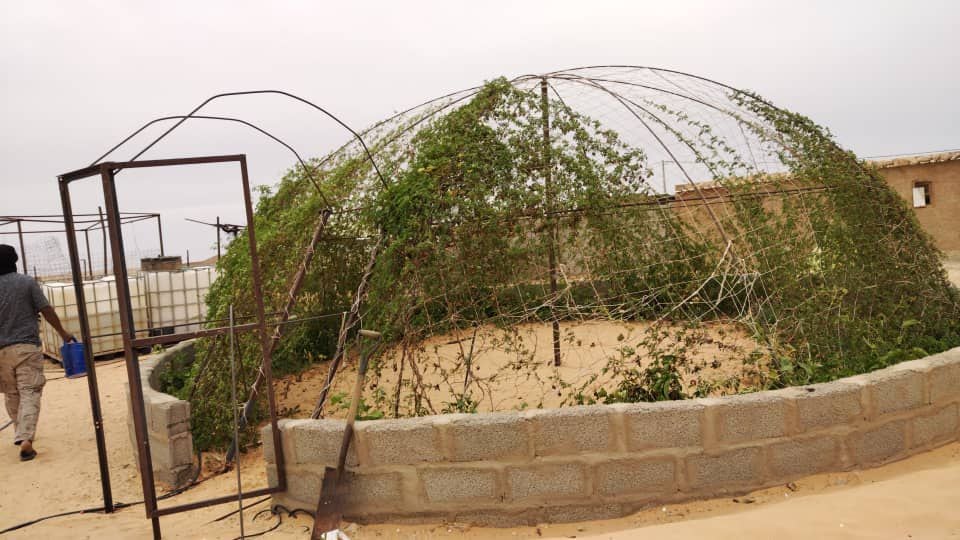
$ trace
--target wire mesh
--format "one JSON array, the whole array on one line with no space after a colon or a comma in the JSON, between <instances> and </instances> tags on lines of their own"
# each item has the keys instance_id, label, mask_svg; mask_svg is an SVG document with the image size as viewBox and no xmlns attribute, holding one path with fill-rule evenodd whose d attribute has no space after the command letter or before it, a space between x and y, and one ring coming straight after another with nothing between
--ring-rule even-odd
<instances>
[{"instance_id":1,"label":"wire mesh","mask_svg":"<svg viewBox=\"0 0 960 540\"><path fill-rule=\"evenodd\" d=\"M342 310L361 297L359 321L383 331L395 346L376 365L367 398L381 413L401 415L612 401L672 399L810 382L866 370L957 341L956 299L943 275L935 250L900 200L871 169L837 146L820 126L749 93L706 79L669 70L626 66L600 66L498 80L415 106L362 132L379 171L372 169L359 142L353 141L309 165L326 193L319 198L303 169L293 170L257 210L268 228L261 240L267 275L292 275L298 258L290 246L302 245L324 201L333 201L333 213L298 310L305 314ZM213 310L244 302L242 263L228 252L222 297L213 299ZM295 335L283 355L333 355L328 345ZM359 279L377 241L382 241L368 288ZM285 290L280 280L269 286L277 306Z\"/></svg>"}]
</instances>

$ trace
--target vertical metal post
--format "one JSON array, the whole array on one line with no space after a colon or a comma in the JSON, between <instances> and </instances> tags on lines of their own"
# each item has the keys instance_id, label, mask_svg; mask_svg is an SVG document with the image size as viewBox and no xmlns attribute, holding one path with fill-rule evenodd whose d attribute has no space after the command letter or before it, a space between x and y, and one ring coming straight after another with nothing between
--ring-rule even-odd
<instances>
[{"instance_id":1,"label":"vertical metal post","mask_svg":"<svg viewBox=\"0 0 960 540\"><path fill-rule=\"evenodd\" d=\"M132 344L136 331L133 320L127 268L125 260L120 217L114 181L114 170L107 164L100 167L109 231L117 296L127 373L137 444L137 450L146 515L150 518L155 539L160 539L160 530L159 519L156 514L157 503L149 441L147 434L143 391L137 352Z\"/></svg>"},{"instance_id":2,"label":"vertical metal post","mask_svg":"<svg viewBox=\"0 0 960 540\"><path fill-rule=\"evenodd\" d=\"M22 227L22 220L17 220L17 227L19 240L20 254L20 258L24 274L28 274L27 258L24 246L24 241Z\"/></svg>"},{"instance_id":3,"label":"vertical metal post","mask_svg":"<svg viewBox=\"0 0 960 540\"><path fill-rule=\"evenodd\" d=\"M550 137L548 86L547 81L545 77L541 81L541 101L543 132L543 141L542 156L544 167L543 171L545 186L546 210L552 214L547 217L548 239L548 255L550 286L550 291L554 302L557 291L557 233L552 212L554 208L554 197L552 181L552 171ZM561 366L560 343L560 331L559 322L553 309L551 309L552 319L552 329L554 360L554 366Z\"/></svg>"},{"instance_id":4,"label":"vertical metal post","mask_svg":"<svg viewBox=\"0 0 960 540\"><path fill-rule=\"evenodd\" d=\"M104 276L108 275L108 271L107 242L107 233L106 226L104 222L104 218L103 211L102 207L98 206L98 211L102 235L103 245L103 274Z\"/></svg>"},{"instance_id":5,"label":"vertical metal post","mask_svg":"<svg viewBox=\"0 0 960 540\"><path fill-rule=\"evenodd\" d=\"M165 254L164 250L163 231L161 221L161 217L159 213L155 215L157 222L159 243L160 249L160 257L163 257Z\"/></svg>"},{"instance_id":6,"label":"vertical metal post","mask_svg":"<svg viewBox=\"0 0 960 540\"><path fill-rule=\"evenodd\" d=\"M221 257L221 225L220 216L216 216L216 237L217 253L218 261Z\"/></svg>"},{"instance_id":7,"label":"vertical metal post","mask_svg":"<svg viewBox=\"0 0 960 540\"><path fill-rule=\"evenodd\" d=\"M238 404L236 396L237 375L234 312L233 304L229 305L229 343L230 351L229 355L231 374L231 406L233 414L234 426L234 437L233 442L235 451L239 445L239 425ZM237 495L238 508L240 527L240 539L245 538L244 524L243 519L243 497L241 471L240 463L236 463Z\"/></svg>"},{"instance_id":8,"label":"vertical metal post","mask_svg":"<svg viewBox=\"0 0 960 540\"><path fill-rule=\"evenodd\" d=\"M271 414L271 430L274 446L278 480L278 489L282 491L286 490L285 460L283 455L279 429L277 423L275 396L273 390L272 365L272 349L266 321L260 264L257 249L255 230L255 220L250 190L246 159L244 155L240 160L244 202L247 222L247 233L251 263L251 276L256 308L262 354L263 355L261 368L267 389L268 404Z\"/></svg>"},{"instance_id":9,"label":"vertical metal post","mask_svg":"<svg viewBox=\"0 0 960 540\"><path fill-rule=\"evenodd\" d=\"M88 263L87 267L88 275L88 279L93 280L92 267L92 260L90 247L89 234L89 229L85 229L84 232L85 236L86 254L87 259Z\"/></svg>"},{"instance_id":10,"label":"vertical metal post","mask_svg":"<svg viewBox=\"0 0 960 540\"><path fill-rule=\"evenodd\" d=\"M665 169L666 161L661 159L662 181L663 185L664 195L668 194L666 177L665 173Z\"/></svg>"},{"instance_id":11,"label":"vertical metal post","mask_svg":"<svg viewBox=\"0 0 960 540\"><path fill-rule=\"evenodd\" d=\"M110 513L114 511L106 446L103 428L103 423L96 371L93 355L93 345L86 305L73 217L72 206L69 191L69 183L60 178L59 184L64 221L71 267L72 279L74 287L82 342L86 344L84 351L89 394L97 447L99 468L105 512Z\"/></svg>"}]
</instances>

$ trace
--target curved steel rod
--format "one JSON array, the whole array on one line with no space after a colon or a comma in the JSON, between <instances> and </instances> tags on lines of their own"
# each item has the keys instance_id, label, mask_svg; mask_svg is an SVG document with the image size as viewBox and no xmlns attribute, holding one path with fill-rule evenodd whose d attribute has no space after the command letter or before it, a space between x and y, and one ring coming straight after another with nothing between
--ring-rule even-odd
<instances>
[{"instance_id":1,"label":"curved steel rod","mask_svg":"<svg viewBox=\"0 0 960 540\"><path fill-rule=\"evenodd\" d=\"M176 125L179 125L189 119L214 120L240 123L249 127L272 139L286 148L293 154L310 178L317 190L325 205L330 206L329 202L316 179L313 176L311 167L306 163L295 149L284 141L256 125L241 119L229 117L198 115L186 116L188 115L174 115L172 116L159 117L148 122L134 132L127 138L128 140L140 133L149 127L157 123L170 120L179 120Z\"/></svg>"},{"instance_id":2,"label":"curved steel rod","mask_svg":"<svg viewBox=\"0 0 960 540\"><path fill-rule=\"evenodd\" d=\"M549 76L591 69L613 68L630 69L645 69L654 72L670 73L693 78L726 88L737 93L748 95L753 98L766 104L779 109L772 104L760 97L750 93L715 80L705 77L681 71L651 66L619 65L591 65L555 71L544 74L545 76Z\"/></svg>"},{"instance_id":3,"label":"curved steel rod","mask_svg":"<svg viewBox=\"0 0 960 540\"><path fill-rule=\"evenodd\" d=\"M336 116L325 109L303 98L282 90L255 90L251 91L228 92L215 95L208 98L186 115L167 118L180 118L180 120L155 139L129 160L133 162L190 118L200 118L195 114L210 102L223 97L262 94L278 94L296 100L310 106L326 115L347 130L358 140L375 170L383 186L386 187L386 183L378 167L361 136ZM135 136L141 129L126 138L95 160L91 165L95 165Z\"/></svg>"},{"instance_id":4,"label":"curved steel rod","mask_svg":"<svg viewBox=\"0 0 960 540\"><path fill-rule=\"evenodd\" d=\"M632 114L651 135L674 162L700 197L704 197L700 188L686 170L666 143L639 114L630 107L627 102L654 118L663 125L662 121L644 108L625 97L608 89L601 84L586 77L580 77L571 81L590 86L610 95ZM731 240L721 222L712 209L708 205L707 210L711 219L726 243L730 244ZM695 152L696 151L687 141L679 139Z\"/></svg>"}]
</instances>

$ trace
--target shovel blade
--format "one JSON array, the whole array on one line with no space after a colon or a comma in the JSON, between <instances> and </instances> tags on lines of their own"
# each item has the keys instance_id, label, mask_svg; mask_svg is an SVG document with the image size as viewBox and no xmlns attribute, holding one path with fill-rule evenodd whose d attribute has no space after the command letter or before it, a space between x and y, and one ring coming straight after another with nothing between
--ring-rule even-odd
<instances>
[{"instance_id":1,"label":"shovel blade","mask_svg":"<svg viewBox=\"0 0 960 540\"><path fill-rule=\"evenodd\" d=\"M339 477L338 470L330 467L325 467L320 496L315 517L314 526L311 537L312 540L322 540L325 533L339 528L342 515L341 498L338 492Z\"/></svg>"}]
</instances>

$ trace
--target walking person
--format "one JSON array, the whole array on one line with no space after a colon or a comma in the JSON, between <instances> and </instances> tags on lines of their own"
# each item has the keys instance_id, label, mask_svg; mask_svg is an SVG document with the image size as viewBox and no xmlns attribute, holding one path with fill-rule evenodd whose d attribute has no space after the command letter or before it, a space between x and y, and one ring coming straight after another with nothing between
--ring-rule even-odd
<instances>
[{"instance_id":1,"label":"walking person","mask_svg":"<svg viewBox=\"0 0 960 540\"><path fill-rule=\"evenodd\" d=\"M14 444L20 446L20 461L30 461L38 454L33 446L40 409L42 391L45 381L43 370L43 357L40 347L38 314L42 314L45 319L60 335L65 342L76 339L64 329L56 313L49 303L36 281L28 275L17 273L16 264L19 257L12 246L0 243L0 392L4 393L6 409L15 426Z\"/></svg>"}]
</instances>

